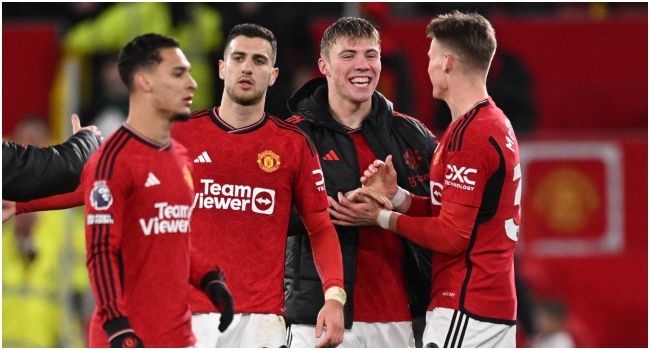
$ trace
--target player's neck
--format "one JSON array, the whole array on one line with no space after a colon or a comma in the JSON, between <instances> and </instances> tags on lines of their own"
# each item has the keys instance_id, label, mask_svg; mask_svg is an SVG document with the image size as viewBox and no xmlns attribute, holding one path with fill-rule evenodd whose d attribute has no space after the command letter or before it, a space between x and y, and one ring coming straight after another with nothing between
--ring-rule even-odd
<instances>
[{"instance_id":1,"label":"player's neck","mask_svg":"<svg viewBox=\"0 0 650 350\"><path fill-rule=\"evenodd\" d=\"M221 105L218 109L220 118L229 125L237 129L253 125L263 118L264 114L264 104L265 100L263 99L255 105L244 106L228 99L224 98Z\"/></svg>"},{"instance_id":2,"label":"player's neck","mask_svg":"<svg viewBox=\"0 0 650 350\"><path fill-rule=\"evenodd\" d=\"M129 113L126 122L126 124L140 135L153 142L162 146L168 144L170 140L170 135L173 124L173 118L170 116L165 116L150 110L143 110L133 106L133 103L129 109Z\"/></svg>"},{"instance_id":3,"label":"player's neck","mask_svg":"<svg viewBox=\"0 0 650 350\"><path fill-rule=\"evenodd\" d=\"M330 96L328 99L329 109L332 116L336 121L345 126L354 129L361 127L363 120L370 114L372 106L372 99L361 103L355 103L339 98Z\"/></svg>"},{"instance_id":4,"label":"player's neck","mask_svg":"<svg viewBox=\"0 0 650 350\"><path fill-rule=\"evenodd\" d=\"M448 97L445 101L450 109L452 117L452 123L466 113L477 103L484 100L489 96L484 82L478 81L467 81L451 89Z\"/></svg>"}]
</instances>

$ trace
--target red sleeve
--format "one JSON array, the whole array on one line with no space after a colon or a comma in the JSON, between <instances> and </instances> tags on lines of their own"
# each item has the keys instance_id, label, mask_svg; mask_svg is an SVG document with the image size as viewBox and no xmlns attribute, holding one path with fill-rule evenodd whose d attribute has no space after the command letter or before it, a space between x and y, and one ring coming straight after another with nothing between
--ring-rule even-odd
<instances>
[{"instance_id":1,"label":"red sleeve","mask_svg":"<svg viewBox=\"0 0 650 350\"><path fill-rule=\"evenodd\" d=\"M333 286L343 287L343 268L340 244L337 233L331 221L328 211L329 204L325 188L323 175L317 153L311 141L307 138L301 141L299 164L296 168L297 172L293 185L293 201L310 238L316 268L321 279L324 291Z\"/></svg>"},{"instance_id":2,"label":"red sleeve","mask_svg":"<svg viewBox=\"0 0 650 350\"><path fill-rule=\"evenodd\" d=\"M411 193L411 204L409 208L405 214L410 216L417 217L426 217L437 216L440 212L432 213L431 198L423 196L418 196Z\"/></svg>"},{"instance_id":3,"label":"red sleeve","mask_svg":"<svg viewBox=\"0 0 650 350\"><path fill-rule=\"evenodd\" d=\"M57 210L66 209L84 205L84 188L81 184L74 192L33 200L26 202L16 202L16 215L20 214L40 211Z\"/></svg>"},{"instance_id":4,"label":"red sleeve","mask_svg":"<svg viewBox=\"0 0 650 350\"><path fill-rule=\"evenodd\" d=\"M191 245L190 252L190 283L199 290L201 290L201 282L204 277L208 273L217 269L216 265L214 266L210 265L206 259ZM225 280L226 276L223 276ZM221 273L223 274L223 270Z\"/></svg>"},{"instance_id":5,"label":"red sleeve","mask_svg":"<svg viewBox=\"0 0 650 350\"><path fill-rule=\"evenodd\" d=\"M397 232L408 239L417 244L443 254L454 256L460 254L468 247L470 238L478 212L478 208L451 202L444 202L439 217L413 217L405 215L400 215L397 220Z\"/></svg>"},{"instance_id":6,"label":"red sleeve","mask_svg":"<svg viewBox=\"0 0 650 350\"><path fill-rule=\"evenodd\" d=\"M124 304L120 272L119 252L124 228L123 219L130 190L131 177L128 172L121 170L129 167L120 164L111 178L105 179L95 177L95 170L86 168L82 182L85 189L85 195L87 266L89 273L89 279L94 295L99 314L104 317L106 322L121 318L127 318L128 314Z\"/></svg>"},{"instance_id":7,"label":"red sleeve","mask_svg":"<svg viewBox=\"0 0 650 350\"><path fill-rule=\"evenodd\" d=\"M333 286L337 286L343 288L343 266L340 245L336 231L332 223L327 210L323 211L301 216L303 223L308 231L316 268L321 279L324 291Z\"/></svg>"}]
</instances>

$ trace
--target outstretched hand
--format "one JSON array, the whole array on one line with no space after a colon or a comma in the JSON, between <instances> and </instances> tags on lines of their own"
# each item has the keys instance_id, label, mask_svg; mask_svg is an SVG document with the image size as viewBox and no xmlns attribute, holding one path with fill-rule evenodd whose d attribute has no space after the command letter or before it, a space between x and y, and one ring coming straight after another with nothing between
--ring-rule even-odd
<instances>
[{"instance_id":1,"label":"outstretched hand","mask_svg":"<svg viewBox=\"0 0 650 350\"><path fill-rule=\"evenodd\" d=\"M92 125L90 125L85 127L81 127L80 123L80 119L78 115L76 114L72 114L71 119L72 126L73 130L73 134L75 134L80 131L83 130L90 130L103 140L101 132L96 126Z\"/></svg>"},{"instance_id":2,"label":"outstretched hand","mask_svg":"<svg viewBox=\"0 0 650 350\"><path fill-rule=\"evenodd\" d=\"M371 188L380 194L387 197L392 198L398 192L397 175L392 160L392 155L388 155L385 162L376 159L368 168L360 179L363 186Z\"/></svg>"}]
</instances>

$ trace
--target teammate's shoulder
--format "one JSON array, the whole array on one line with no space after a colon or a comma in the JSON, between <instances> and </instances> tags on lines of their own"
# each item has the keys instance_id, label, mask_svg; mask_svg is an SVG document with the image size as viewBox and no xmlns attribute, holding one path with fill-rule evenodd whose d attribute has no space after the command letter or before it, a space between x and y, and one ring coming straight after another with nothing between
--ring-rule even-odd
<instances>
[{"instance_id":1,"label":"teammate's shoulder","mask_svg":"<svg viewBox=\"0 0 650 350\"><path fill-rule=\"evenodd\" d=\"M186 153L188 150L186 146L179 141L174 137L171 137L170 141L171 143L171 149L175 151L175 152L179 152L183 153L184 152Z\"/></svg>"},{"instance_id":2,"label":"teammate's shoulder","mask_svg":"<svg viewBox=\"0 0 650 350\"><path fill-rule=\"evenodd\" d=\"M284 120L275 116L269 115L268 117L270 122L274 124L278 129L283 130L287 137L291 137L296 139L296 140L301 143L304 141L314 155L316 153L315 148L309 136L297 125L301 121L295 121L298 119L293 119L294 123L290 122L290 119L300 116L295 116Z\"/></svg>"},{"instance_id":3,"label":"teammate's shoulder","mask_svg":"<svg viewBox=\"0 0 650 350\"><path fill-rule=\"evenodd\" d=\"M294 125L297 125L302 122L305 121L305 118L299 115L294 115L284 120L287 122Z\"/></svg>"},{"instance_id":4,"label":"teammate's shoulder","mask_svg":"<svg viewBox=\"0 0 650 350\"><path fill-rule=\"evenodd\" d=\"M286 119L282 119L278 117L269 114L268 119L271 123L280 129L285 130L290 134L294 134L302 136L306 134L302 130L298 125L301 121L293 118L300 116L296 116Z\"/></svg>"},{"instance_id":5,"label":"teammate's shoulder","mask_svg":"<svg viewBox=\"0 0 650 350\"><path fill-rule=\"evenodd\" d=\"M133 148L138 143L134 141L134 133L127 128L123 126L110 135L102 144L91 156L83 169L94 169L96 177L111 177L115 171L119 171L123 168L119 164L133 159ZM125 156L127 154L130 156Z\"/></svg>"},{"instance_id":6,"label":"teammate's shoulder","mask_svg":"<svg viewBox=\"0 0 650 350\"><path fill-rule=\"evenodd\" d=\"M210 114L212 110L212 108L208 109L198 110L191 113L189 120L196 120L201 118L210 117Z\"/></svg>"},{"instance_id":7,"label":"teammate's shoulder","mask_svg":"<svg viewBox=\"0 0 650 350\"><path fill-rule=\"evenodd\" d=\"M394 118L393 123L398 127L406 128L410 130L415 131L423 135L427 135L432 137L436 139L435 135L428 129L424 123L417 119L408 115L394 111L393 112L393 116Z\"/></svg>"},{"instance_id":8,"label":"teammate's shoulder","mask_svg":"<svg viewBox=\"0 0 650 350\"><path fill-rule=\"evenodd\" d=\"M420 123L420 121L415 118L405 114L401 113L397 111L393 111L393 117L399 118L402 119L409 121L414 121L412 122Z\"/></svg>"},{"instance_id":9,"label":"teammate's shoulder","mask_svg":"<svg viewBox=\"0 0 650 350\"><path fill-rule=\"evenodd\" d=\"M202 125L211 119L210 114L212 109L205 109L192 112L188 120L174 122L174 124L171 131L171 135L178 140L182 142L187 142L187 138L191 139L193 133L203 129Z\"/></svg>"},{"instance_id":10,"label":"teammate's shoulder","mask_svg":"<svg viewBox=\"0 0 650 350\"><path fill-rule=\"evenodd\" d=\"M398 125L403 125L407 127L416 127L420 129L425 127L423 123L417 119L408 115L395 111L393 111L394 123L398 123Z\"/></svg>"}]
</instances>

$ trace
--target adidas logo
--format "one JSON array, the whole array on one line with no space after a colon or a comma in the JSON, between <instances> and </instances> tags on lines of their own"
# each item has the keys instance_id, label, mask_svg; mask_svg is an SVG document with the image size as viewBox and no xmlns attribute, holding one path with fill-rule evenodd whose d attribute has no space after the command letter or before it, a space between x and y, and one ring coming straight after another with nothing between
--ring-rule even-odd
<instances>
[{"instance_id":1,"label":"adidas logo","mask_svg":"<svg viewBox=\"0 0 650 350\"><path fill-rule=\"evenodd\" d=\"M145 183L145 187L149 187L153 186L161 184L160 183L160 181L156 178L154 174L150 172L147 179Z\"/></svg>"},{"instance_id":2,"label":"adidas logo","mask_svg":"<svg viewBox=\"0 0 650 350\"><path fill-rule=\"evenodd\" d=\"M205 151L200 155L199 155L197 159L194 160L194 163L211 163L211 160L206 151Z\"/></svg>"},{"instance_id":3,"label":"adidas logo","mask_svg":"<svg viewBox=\"0 0 650 350\"><path fill-rule=\"evenodd\" d=\"M321 159L325 160L332 161L338 161L340 160L333 150L331 150Z\"/></svg>"}]
</instances>

